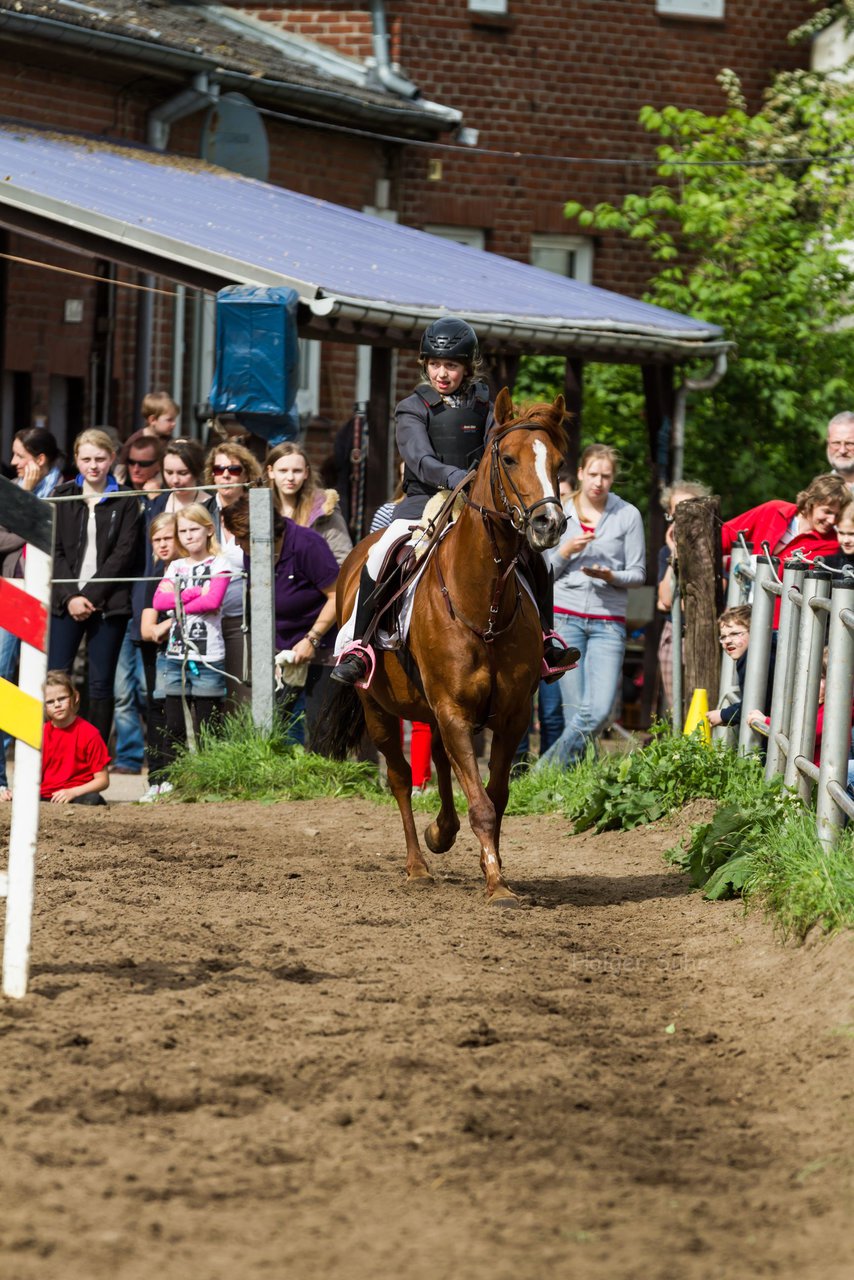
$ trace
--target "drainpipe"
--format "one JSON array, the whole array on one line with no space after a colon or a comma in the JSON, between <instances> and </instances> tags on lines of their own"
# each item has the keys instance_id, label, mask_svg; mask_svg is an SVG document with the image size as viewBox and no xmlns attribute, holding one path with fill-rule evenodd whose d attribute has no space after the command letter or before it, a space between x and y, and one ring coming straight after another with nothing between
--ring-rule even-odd
<instances>
[{"instance_id":1,"label":"drainpipe","mask_svg":"<svg viewBox=\"0 0 854 1280\"><path fill-rule=\"evenodd\" d=\"M691 391L713 389L723 377L727 369L727 354L721 351L715 358L714 367L706 378L685 378L676 391L673 416L672 471L672 484L679 483L683 478L687 394Z\"/></svg>"},{"instance_id":2,"label":"drainpipe","mask_svg":"<svg viewBox=\"0 0 854 1280\"><path fill-rule=\"evenodd\" d=\"M205 71L194 76L191 85L150 111L147 118L146 139L149 146L159 152L165 151L168 144L171 124L199 111L217 101L220 93L219 85L212 81ZM135 383L137 412L146 393L152 389L150 381L151 377L153 334L153 299L154 275L144 272L139 278L143 287L138 296L135 365ZM183 332L183 297L177 297L174 316L176 347ZM173 366L173 383L177 364L177 354ZM180 336L177 327L180 322L182 326Z\"/></svg>"},{"instance_id":3,"label":"drainpipe","mask_svg":"<svg viewBox=\"0 0 854 1280\"><path fill-rule=\"evenodd\" d=\"M389 56L389 38L387 28L384 0L371 0L370 4L372 24L372 42L374 57L373 73L382 85L391 92L405 98L414 99L421 97L420 90L413 82L402 76L393 69Z\"/></svg>"},{"instance_id":4,"label":"drainpipe","mask_svg":"<svg viewBox=\"0 0 854 1280\"><path fill-rule=\"evenodd\" d=\"M149 112L147 119L147 143L156 151L165 151L168 143L171 124L216 102L220 92L219 85L213 82L205 71L194 76L191 85Z\"/></svg>"}]
</instances>

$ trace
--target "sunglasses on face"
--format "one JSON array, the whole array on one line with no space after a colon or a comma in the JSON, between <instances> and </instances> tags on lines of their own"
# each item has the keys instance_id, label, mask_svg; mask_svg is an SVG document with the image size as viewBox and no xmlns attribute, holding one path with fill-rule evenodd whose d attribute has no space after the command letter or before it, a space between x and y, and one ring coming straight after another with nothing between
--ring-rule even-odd
<instances>
[{"instance_id":1,"label":"sunglasses on face","mask_svg":"<svg viewBox=\"0 0 854 1280\"><path fill-rule=\"evenodd\" d=\"M212 465L212 475L217 476L227 474L231 476L237 476L243 473L243 464L235 464L233 465Z\"/></svg>"},{"instance_id":2,"label":"sunglasses on face","mask_svg":"<svg viewBox=\"0 0 854 1280\"><path fill-rule=\"evenodd\" d=\"M153 467L157 465L156 459L150 459L128 458L127 464L129 468L132 467L139 467L146 468Z\"/></svg>"}]
</instances>

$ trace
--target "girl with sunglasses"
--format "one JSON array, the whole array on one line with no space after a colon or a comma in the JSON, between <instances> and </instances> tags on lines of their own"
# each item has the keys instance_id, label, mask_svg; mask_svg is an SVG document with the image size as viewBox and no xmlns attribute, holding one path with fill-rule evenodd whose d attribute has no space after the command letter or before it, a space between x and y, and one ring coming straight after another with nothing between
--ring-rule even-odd
<instances>
[{"instance_id":1,"label":"girl with sunglasses","mask_svg":"<svg viewBox=\"0 0 854 1280\"><path fill-rule=\"evenodd\" d=\"M225 644L225 670L228 675L227 709L231 711L248 702L251 697L248 682L249 627L244 607L244 559L242 550L232 533L223 522L223 512L259 483L261 478L261 467L254 455L240 443L224 441L213 446L207 456L204 483L216 486L211 511L222 554L230 563L231 579L222 608L222 631Z\"/></svg>"}]
</instances>

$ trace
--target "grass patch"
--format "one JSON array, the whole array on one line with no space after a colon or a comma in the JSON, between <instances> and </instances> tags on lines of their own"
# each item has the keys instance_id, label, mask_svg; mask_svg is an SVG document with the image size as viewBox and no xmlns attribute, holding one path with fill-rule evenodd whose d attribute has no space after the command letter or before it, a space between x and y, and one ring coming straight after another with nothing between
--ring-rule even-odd
<instances>
[{"instance_id":1,"label":"grass patch","mask_svg":"<svg viewBox=\"0 0 854 1280\"><path fill-rule=\"evenodd\" d=\"M559 813L571 818L581 811L593 789L605 763L605 757L598 757L592 745L584 756L572 769L565 769L557 765L548 765L541 770L533 769L512 780L506 813L513 816Z\"/></svg>"},{"instance_id":2,"label":"grass patch","mask_svg":"<svg viewBox=\"0 0 854 1280\"><path fill-rule=\"evenodd\" d=\"M787 815L769 834L770 838L751 851L743 891L746 902L756 902L772 913L785 934L801 938L814 926L828 932L854 927L854 834L847 828L833 849L824 849L816 837L814 816L808 809Z\"/></svg>"},{"instance_id":3,"label":"grass patch","mask_svg":"<svg viewBox=\"0 0 854 1280\"><path fill-rule=\"evenodd\" d=\"M224 725L216 735L202 729L198 752L182 751L169 770L169 779L174 788L174 798L185 801L255 800L299 800L323 797L356 796L378 799L383 794L377 768L372 764L350 761L335 761L310 753L300 746L287 741L283 727L277 724L270 734L259 733L247 709L226 718Z\"/></svg>"},{"instance_id":4,"label":"grass patch","mask_svg":"<svg viewBox=\"0 0 854 1280\"><path fill-rule=\"evenodd\" d=\"M664 858L684 871L710 901L742 895L747 905L761 907L773 917L784 935L801 939L815 926L829 933L854 926L854 831L845 830L835 847L826 851L817 838L814 810L805 808L796 794L785 792L780 778L770 785L761 781L737 799L720 804L711 821L694 826L684 846L668 850Z\"/></svg>"}]
</instances>

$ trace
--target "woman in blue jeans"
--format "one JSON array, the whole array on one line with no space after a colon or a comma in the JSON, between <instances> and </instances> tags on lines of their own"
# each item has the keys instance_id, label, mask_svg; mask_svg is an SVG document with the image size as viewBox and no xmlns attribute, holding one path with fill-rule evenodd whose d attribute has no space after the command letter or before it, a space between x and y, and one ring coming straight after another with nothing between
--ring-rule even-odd
<instances>
[{"instance_id":1,"label":"woman in blue jeans","mask_svg":"<svg viewBox=\"0 0 854 1280\"><path fill-rule=\"evenodd\" d=\"M607 445L595 444L584 450L578 472L578 486L564 506L568 522L566 539L549 556L555 579L555 629L568 645L577 649L581 656L576 667L565 674L559 683L563 702L564 728L560 737L541 758L537 767L548 764L572 765L583 756L587 743L599 732L608 719L620 684L626 637L626 605L628 588L645 582L646 562L643 523L639 511L612 492L617 466L617 453Z\"/></svg>"}]
</instances>

